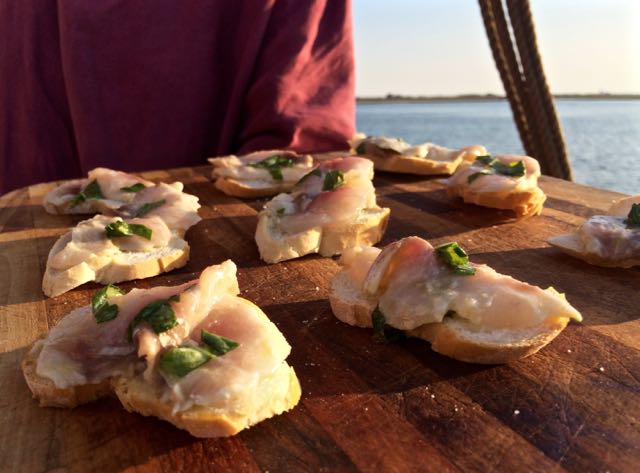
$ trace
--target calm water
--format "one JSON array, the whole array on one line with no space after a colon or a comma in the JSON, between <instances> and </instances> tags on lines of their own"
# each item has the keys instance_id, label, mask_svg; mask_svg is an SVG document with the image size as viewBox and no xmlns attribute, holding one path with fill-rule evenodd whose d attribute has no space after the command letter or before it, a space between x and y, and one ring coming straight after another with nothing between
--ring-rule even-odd
<instances>
[{"instance_id":1,"label":"calm water","mask_svg":"<svg viewBox=\"0 0 640 473\"><path fill-rule=\"evenodd\" d=\"M557 108L565 134L576 182L630 194L640 194L640 101L615 101L557 100ZM431 142L454 148L472 144L484 144L493 154L508 153L522 154L524 151L507 101L495 102L467 102L388 104L359 104L357 110L358 130L371 135L383 135L401 137L410 143Z\"/></svg>"}]
</instances>

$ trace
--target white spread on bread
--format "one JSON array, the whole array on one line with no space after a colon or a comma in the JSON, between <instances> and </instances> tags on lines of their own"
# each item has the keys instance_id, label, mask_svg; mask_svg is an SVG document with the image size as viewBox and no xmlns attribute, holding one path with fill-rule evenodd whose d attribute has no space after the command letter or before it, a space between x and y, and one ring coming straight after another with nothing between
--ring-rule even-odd
<instances>
[{"instance_id":1,"label":"white spread on bread","mask_svg":"<svg viewBox=\"0 0 640 473\"><path fill-rule=\"evenodd\" d=\"M442 261L428 242L416 237L409 237L388 246L371 262L374 251L370 249L345 254L341 261L355 278L361 279L363 292L375 297L388 325L403 330L410 330L425 324L440 322L447 316L460 317L479 327L501 329L516 329L536 326L559 317L581 320L580 314L561 296L554 291L544 290L499 273L485 265L472 264L476 274L469 276L457 275ZM352 266L362 266L356 271Z\"/></svg>"}]
</instances>

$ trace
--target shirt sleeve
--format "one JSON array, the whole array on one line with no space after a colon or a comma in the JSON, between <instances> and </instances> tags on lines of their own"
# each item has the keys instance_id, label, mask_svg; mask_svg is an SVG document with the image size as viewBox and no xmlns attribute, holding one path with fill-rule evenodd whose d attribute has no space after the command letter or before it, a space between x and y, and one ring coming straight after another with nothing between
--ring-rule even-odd
<instances>
[{"instance_id":1,"label":"shirt sleeve","mask_svg":"<svg viewBox=\"0 0 640 473\"><path fill-rule=\"evenodd\" d=\"M317 152L348 149L347 141L355 131L355 83L352 20L350 0L338 1L276 0L265 32L263 44L258 55L243 104L236 146L239 153L262 149L286 148L302 152Z\"/></svg>"}]
</instances>

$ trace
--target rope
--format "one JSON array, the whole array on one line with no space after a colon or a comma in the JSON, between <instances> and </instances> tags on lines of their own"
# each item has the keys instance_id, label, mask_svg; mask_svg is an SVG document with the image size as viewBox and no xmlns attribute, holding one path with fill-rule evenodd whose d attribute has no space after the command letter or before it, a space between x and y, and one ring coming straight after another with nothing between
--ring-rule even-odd
<instances>
[{"instance_id":1,"label":"rope","mask_svg":"<svg viewBox=\"0 0 640 473\"><path fill-rule=\"evenodd\" d=\"M547 83L537 45L536 36L528 0L507 0L508 21L502 0L479 0L483 20L495 62L512 109L513 116L526 152L540 162L543 173L571 180L571 168L561 127ZM513 31L513 39L509 30L509 22Z\"/></svg>"}]
</instances>

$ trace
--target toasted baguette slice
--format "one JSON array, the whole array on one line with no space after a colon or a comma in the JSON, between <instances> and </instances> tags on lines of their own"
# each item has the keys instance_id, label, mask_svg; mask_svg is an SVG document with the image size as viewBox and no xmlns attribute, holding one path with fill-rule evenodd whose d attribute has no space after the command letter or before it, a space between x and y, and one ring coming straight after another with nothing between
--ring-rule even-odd
<instances>
[{"instance_id":1,"label":"toasted baguette slice","mask_svg":"<svg viewBox=\"0 0 640 473\"><path fill-rule=\"evenodd\" d=\"M67 181L54 189L45 196L43 206L48 213L55 214L84 214L101 213L107 215L114 215L120 207L130 202L135 198L136 192L129 192L121 190L136 185L142 185L149 188L155 184L134 175L105 168L95 168L89 172L87 178ZM94 180L101 191L102 198L90 197L86 199L78 200L78 196Z\"/></svg>"},{"instance_id":2,"label":"toasted baguette slice","mask_svg":"<svg viewBox=\"0 0 640 473\"><path fill-rule=\"evenodd\" d=\"M297 405L301 395L300 385L294 370L284 361L281 366L269 376L261 376L255 391L255 402L250 412L235 411L196 405L184 411L174 412L171 404L163 401L159 392L140 377L131 379L122 377L114 380L113 384L115 393L127 411L160 418L167 421L182 429L189 431L193 436L206 438L231 436L263 420L285 412Z\"/></svg>"},{"instance_id":3,"label":"toasted baguette slice","mask_svg":"<svg viewBox=\"0 0 640 473\"><path fill-rule=\"evenodd\" d=\"M380 240L386 228L390 209L377 206L375 190L371 181L373 177L373 164L368 160L357 157L347 157L322 162L296 185L291 194L280 194L267 203L259 214L255 238L262 259L270 264L312 253L319 253L323 256L332 256L354 246L375 244Z\"/></svg>"},{"instance_id":4,"label":"toasted baguette slice","mask_svg":"<svg viewBox=\"0 0 640 473\"><path fill-rule=\"evenodd\" d=\"M42 406L73 407L110 395L116 395L127 410L166 420L198 437L215 437L232 435L263 420L290 409L298 403L301 393L298 379L286 360L291 348L277 328L255 304L238 296L239 290L233 262L227 261L204 270L199 280L172 287L158 287L143 290L135 289L127 294L112 292L100 303L116 308L114 317L102 321L91 305L74 310L59 322L46 338L35 342L24 358L21 365L27 384ZM209 352L209 357L194 365L192 357ZM186 355L171 355L172 350L196 350ZM160 316L157 312L158 303L167 305ZM205 331L217 344L205 339Z\"/></svg>"},{"instance_id":5,"label":"toasted baguette slice","mask_svg":"<svg viewBox=\"0 0 640 473\"><path fill-rule=\"evenodd\" d=\"M451 198L461 197L464 202L492 208L508 210L513 210L518 218L525 218L541 214L546 197L543 191L537 187L523 191L515 192L488 192L476 191L466 186L448 186L447 193Z\"/></svg>"},{"instance_id":6,"label":"toasted baguette slice","mask_svg":"<svg viewBox=\"0 0 640 473\"><path fill-rule=\"evenodd\" d=\"M546 196L537 184L540 173L539 163L535 159L528 156L506 155L498 155L493 158L486 156L480 157L473 162L460 167L453 176L444 181L447 186L447 192L450 197L461 197L464 202L494 208L514 211L518 219L537 215L541 213ZM505 175L495 171L488 164L484 163L483 158L488 159L506 166L519 164L524 170L524 174L519 176Z\"/></svg>"},{"instance_id":7,"label":"toasted baguette slice","mask_svg":"<svg viewBox=\"0 0 640 473\"><path fill-rule=\"evenodd\" d=\"M43 292L50 297L55 297L83 284L92 281L104 284L146 278L184 266L189 258L190 248L186 240L180 237L178 231L172 231L165 245L150 251L124 251L113 245L105 245L78 263L70 266L56 267L53 262L58 255L70 245L76 245L72 240L73 230L61 236L50 250L42 284ZM113 219L97 216L87 222L98 220L108 222ZM84 222L81 222L76 229L80 228Z\"/></svg>"},{"instance_id":8,"label":"toasted baguette slice","mask_svg":"<svg viewBox=\"0 0 640 473\"><path fill-rule=\"evenodd\" d=\"M377 207L362 210L353 222L344 223L315 227L298 233L290 234L283 231L279 224L279 216L268 209L264 209L259 215L255 238L262 260L268 263L275 263L304 256L308 254L317 253L326 257L337 255L348 248L361 245L372 245L380 241L386 229L391 209Z\"/></svg>"},{"instance_id":9,"label":"toasted baguette slice","mask_svg":"<svg viewBox=\"0 0 640 473\"><path fill-rule=\"evenodd\" d=\"M38 340L32 346L24 357L21 363L22 372L34 398L38 400L41 407L51 407L72 408L111 395L112 391L110 379L106 379L98 383L72 386L64 388L57 387L52 380L40 376L36 373L37 361L43 346L43 340Z\"/></svg>"},{"instance_id":10,"label":"toasted baguette slice","mask_svg":"<svg viewBox=\"0 0 640 473\"><path fill-rule=\"evenodd\" d=\"M464 161L472 161L478 156L487 154L487 149L480 145L475 145L460 149L451 149L431 143L426 143L412 146L402 140L383 137L367 137L361 133L357 133L350 141L353 153L371 160L376 170L419 175L451 175Z\"/></svg>"},{"instance_id":11,"label":"toasted baguette slice","mask_svg":"<svg viewBox=\"0 0 640 473\"><path fill-rule=\"evenodd\" d=\"M630 268L636 266L640 266L640 257L629 257L618 259L614 259L606 258L596 253L587 250L578 236L574 233L552 236L546 241L551 245L574 257L596 266L609 267Z\"/></svg>"},{"instance_id":12,"label":"toasted baguette slice","mask_svg":"<svg viewBox=\"0 0 640 473\"><path fill-rule=\"evenodd\" d=\"M461 361L485 364L494 364L507 363L533 354L553 340L566 326L569 320L568 316L552 316L535 326L501 328L481 326L454 314L445 316L441 322L423 324L404 331L407 336L420 338L430 342L433 350ZM377 251L366 255L367 248L354 248L340 260L344 265L332 280L329 298L333 313L340 320L348 324L360 327L373 327L373 312L379 304L380 294L367 292L365 282L373 277L370 269L380 264L385 255L377 257ZM551 287L544 291L554 297L565 298ZM405 315L404 321L410 323L411 315ZM363 266L354 272L354 264ZM396 266L392 261L390 268ZM386 286L390 281L382 283Z\"/></svg>"},{"instance_id":13,"label":"toasted baguette slice","mask_svg":"<svg viewBox=\"0 0 640 473\"><path fill-rule=\"evenodd\" d=\"M547 240L549 244L572 256L597 266L629 268L635 266L640 266L640 250L636 244L640 230L637 226L627 224L627 219L631 219L640 202L640 195L627 197L614 201L606 215L596 215L588 219L573 233L554 236Z\"/></svg>"},{"instance_id":14,"label":"toasted baguette slice","mask_svg":"<svg viewBox=\"0 0 640 473\"><path fill-rule=\"evenodd\" d=\"M286 183L274 181L262 180L240 180L224 176L215 179L214 186L218 189L230 196L245 198L256 198L272 196L282 192L290 191L295 183Z\"/></svg>"},{"instance_id":15,"label":"toasted baguette slice","mask_svg":"<svg viewBox=\"0 0 640 473\"><path fill-rule=\"evenodd\" d=\"M255 198L272 196L284 192L290 191L300 178L309 172L313 167L314 161L310 155L302 155L286 150L266 150L253 152L242 156L231 155L207 159L213 166L212 177L215 181L215 187L230 196L246 198ZM269 170L255 165L274 156L279 156L292 159L293 165L278 167L279 179L275 178Z\"/></svg>"}]
</instances>

